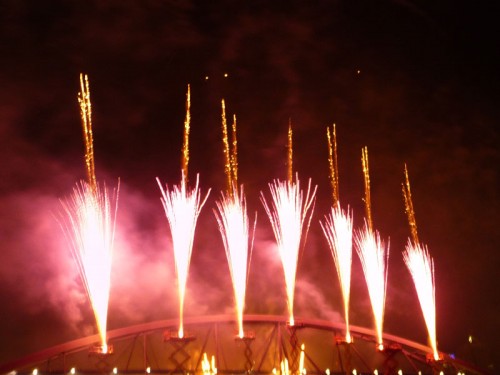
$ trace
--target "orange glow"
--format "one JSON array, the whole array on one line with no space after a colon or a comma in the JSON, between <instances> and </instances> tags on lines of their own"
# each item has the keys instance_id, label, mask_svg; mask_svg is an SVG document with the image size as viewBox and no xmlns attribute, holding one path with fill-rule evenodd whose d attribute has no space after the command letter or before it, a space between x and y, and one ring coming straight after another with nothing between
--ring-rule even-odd
<instances>
[{"instance_id":1,"label":"orange glow","mask_svg":"<svg viewBox=\"0 0 500 375\"><path fill-rule=\"evenodd\" d=\"M298 261L301 242L301 237L305 228L305 235L307 235L312 214L314 207L315 197L317 186L311 191L311 180L309 180L308 188L305 197L300 189L300 183L296 175L296 182L285 181L285 182L277 180L269 184L272 197L272 206L268 205L262 192L261 193L261 200L271 223L276 240L284 271L288 305L290 319L289 321L290 325L294 325L293 309L295 282Z\"/></svg>"},{"instance_id":2,"label":"orange glow","mask_svg":"<svg viewBox=\"0 0 500 375\"><path fill-rule=\"evenodd\" d=\"M372 232L369 228L366 220L364 230L358 231L355 239L357 252L361 261L364 274L368 290L374 316L378 345L383 347L383 341L382 336L385 305L387 282L387 269L389 253L389 245L386 250L384 244L381 240L378 231Z\"/></svg>"},{"instance_id":3,"label":"orange glow","mask_svg":"<svg viewBox=\"0 0 500 375\"><path fill-rule=\"evenodd\" d=\"M406 265L412 276L428 332L430 345L432 349L435 361L439 360L439 354L437 349L436 328L436 313L435 290L434 265L433 260L430 256L427 247L419 244L415 244L408 240L403 256Z\"/></svg>"},{"instance_id":4,"label":"orange glow","mask_svg":"<svg viewBox=\"0 0 500 375\"><path fill-rule=\"evenodd\" d=\"M186 286L191 256L196 224L199 214L208 197L210 190L206 194L205 198L201 202L199 184L199 176L197 175L195 188L191 190L186 186L186 179L183 174L180 185L174 185L170 190L168 186L163 188L159 179L156 178L162 194L161 200L170 228L173 246L175 267L177 275L179 299L179 329L178 334L180 338L184 338L183 323L183 312Z\"/></svg>"},{"instance_id":5,"label":"orange glow","mask_svg":"<svg viewBox=\"0 0 500 375\"><path fill-rule=\"evenodd\" d=\"M352 262L352 235L353 221L352 210L343 211L340 207L340 203L336 206L331 208L330 215L326 216L324 223L320 221L324 234L327 239L336 268L341 288L343 299L346 328L345 339L347 343L351 342L351 338L349 326L349 311L350 289Z\"/></svg>"},{"instance_id":6,"label":"orange glow","mask_svg":"<svg viewBox=\"0 0 500 375\"><path fill-rule=\"evenodd\" d=\"M110 197L105 187L101 189L98 184L94 187L87 182L81 181L73 190L73 195L67 200L62 202L67 218L63 225L75 257L83 281L93 309L102 346L107 351L106 335L107 317L110 287L112 256L118 195L118 188Z\"/></svg>"},{"instance_id":7,"label":"orange glow","mask_svg":"<svg viewBox=\"0 0 500 375\"><path fill-rule=\"evenodd\" d=\"M234 186L232 194L222 194L222 199L216 203L219 212L214 210L223 242L229 266L233 286L238 326L238 337L244 338L243 323L243 315L245 304L245 299L249 259L249 251L251 251L251 246L249 246L249 228L246 203L242 187L239 193Z\"/></svg>"}]
</instances>

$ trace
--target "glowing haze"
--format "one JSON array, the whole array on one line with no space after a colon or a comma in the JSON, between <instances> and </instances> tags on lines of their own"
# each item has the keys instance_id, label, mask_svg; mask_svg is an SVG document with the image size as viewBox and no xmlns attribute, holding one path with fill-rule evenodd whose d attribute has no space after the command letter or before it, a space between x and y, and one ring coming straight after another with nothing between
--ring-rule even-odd
<instances>
[{"instance_id":1,"label":"glowing haze","mask_svg":"<svg viewBox=\"0 0 500 375\"><path fill-rule=\"evenodd\" d=\"M294 325L293 305L296 273L299 254L301 243L301 239L303 232L308 230L313 210L317 186L311 191L311 181L310 179L305 197L300 187L300 182L297 175L295 182L275 180L269 184L272 200L272 205L268 204L263 193L261 191L261 200L268 216L276 239L279 253L283 267L285 279L290 325Z\"/></svg>"}]
</instances>

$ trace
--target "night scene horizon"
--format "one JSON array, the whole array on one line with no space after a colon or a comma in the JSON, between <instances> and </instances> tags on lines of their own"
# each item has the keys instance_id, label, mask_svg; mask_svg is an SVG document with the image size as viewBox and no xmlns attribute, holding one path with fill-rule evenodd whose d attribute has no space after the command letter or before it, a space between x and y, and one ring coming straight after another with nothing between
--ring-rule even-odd
<instances>
[{"instance_id":1,"label":"night scene horizon","mask_svg":"<svg viewBox=\"0 0 500 375\"><path fill-rule=\"evenodd\" d=\"M53 346L99 333L98 350L108 351L106 331L168 319L179 319L174 336L184 339L183 319L234 314L234 330L241 341L246 338L245 316L283 316L289 328L302 320L316 319L345 326L342 340L349 343L352 324L355 346L358 326L373 330L373 350L385 351L383 335L393 335L428 347L429 359L457 358L494 373L498 365L499 302L495 284L499 262L498 199L498 54L493 12L487 2L472 4L384 1L377 4L339 1L252 3L184 1L36 3L10 0L1 4L0 35L5 51L1 62L0 121L2 164L0 237L2 241L0 272L0 300L2 304L0 364ZM291 372L298 372L299 356L312 349L297 347Z\"/></svg>"}]
</instances>

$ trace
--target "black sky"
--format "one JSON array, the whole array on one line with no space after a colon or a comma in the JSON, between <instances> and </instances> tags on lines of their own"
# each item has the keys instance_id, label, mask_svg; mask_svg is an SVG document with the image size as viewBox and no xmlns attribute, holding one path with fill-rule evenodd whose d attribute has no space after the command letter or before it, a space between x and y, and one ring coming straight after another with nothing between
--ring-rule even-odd
<instances>
[{"instance_id":1,"label":"black sky","mask_svg":"<svg viewBox=\"0 0 500 375\"><path fill-rule=\"evenodd\" d=\"M499 297L496 284L499 261L499 131L498 29L493 2L415 1L290 1L286 2L180 1L33 1L5 0L0 3L0 213L0 363L93 332L93 319L79 278L55 217L60 208L59 199L69 195L75 182L84 177L83 144L76 96L79 72L89 73L94 114L94 135L98 178L114 185L120 176L122 186L109 321L109 328L177 316L168 299L175 301L172 255L155 177L170 184L179 182L185 92L188 82L192 89L191 178L200 173L202 191L212 188L211 196L202 213L193 251L186 313L215 314L231 310L230 279L212 210L224 184L219 101L225 97L228 111L238 116L240 180L247 191L250 210L258 213L257 240L249 282L248 313L286 313L283 280L261 277L279 270L271 228L258 197L273 178L286 178L286 130L290 118L294 128L294 166L304 183L309 177L320 187L311 232L298 272L297 315L324 318L338 317L341 310L338 281L331 276L333 263L317 221L329 212L330 199L325 128L335 122L338 131L341 202L354 208L356 227L363 221L363 184L360 160L362 146L369 148L374 225L384 237L392 239L385 331L425 343L425 329L414 289L400 254L409 235L401 192L404 162L408 164L420 237L428 246L436 265L438 348L486 366L498 361ZM352 324L372 326L367 293L361 277L359 261L355 257L352 293ZM474 335L473 345L468 344L468 335Z\"/></svg>"}]
</instances>

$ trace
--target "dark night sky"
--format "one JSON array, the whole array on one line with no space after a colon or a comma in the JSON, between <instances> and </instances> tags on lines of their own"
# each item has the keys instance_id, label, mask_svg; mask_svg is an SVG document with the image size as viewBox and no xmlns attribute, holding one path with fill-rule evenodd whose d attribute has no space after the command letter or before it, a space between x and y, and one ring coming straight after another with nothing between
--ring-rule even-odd
<instances>
[{"instance_id":1,"label":"dark night sky","mask_svg":"<svg viewBox=\"0 0 500 375\"><path fill-rule=\"evenodd\" d=\"M270 226L258 196L273 178L286 178L286 130L290 118L294 128L294 167L304 183L310 177L319 190L311 231L297 275L296 315L341 320L341 299L331 257L318 223L330 209L325 128L335 122L338 132L341 203L353 207L356 227L363 221L363 183L360 159L362 146L369 146L374 225L391 244L385 331L425 344L426 332L414 288L401 256L409 232L401 192L404 162L408 165L420 237L435 259L437 291L437 332L439 349L485 366L498 362L500 322L497 277L500 263L499 222L499 84L498 27L492 2L382 0L377 2L343 1L234 2L174 1L37 1L3 0L0 4L0 226L0 363L95 332L93 318L82 285L55 217L60 209L59 199L68 196L77 180L84 178L83 146L77 102L78 74L85 71L91 78L97 178L113 186L121 178L121 192L108 328L176 317L175 279L169 235L154 178L173 184L179 181L185 93L188 82L192 88L191 179L199 172L203 192L212 187L211 196L202 212L194 246L188 290L186 315L232 312L229 272L212 210L224 184L219 101L225 97L228 111L238 116L240 180L245 186L250 211L258 213L258 227L248 290L247 313L286 314L284 287ZM354 256L351 305L352 324L371 327L372 318L359 260Z\"/></svg>"}]
</instances>

